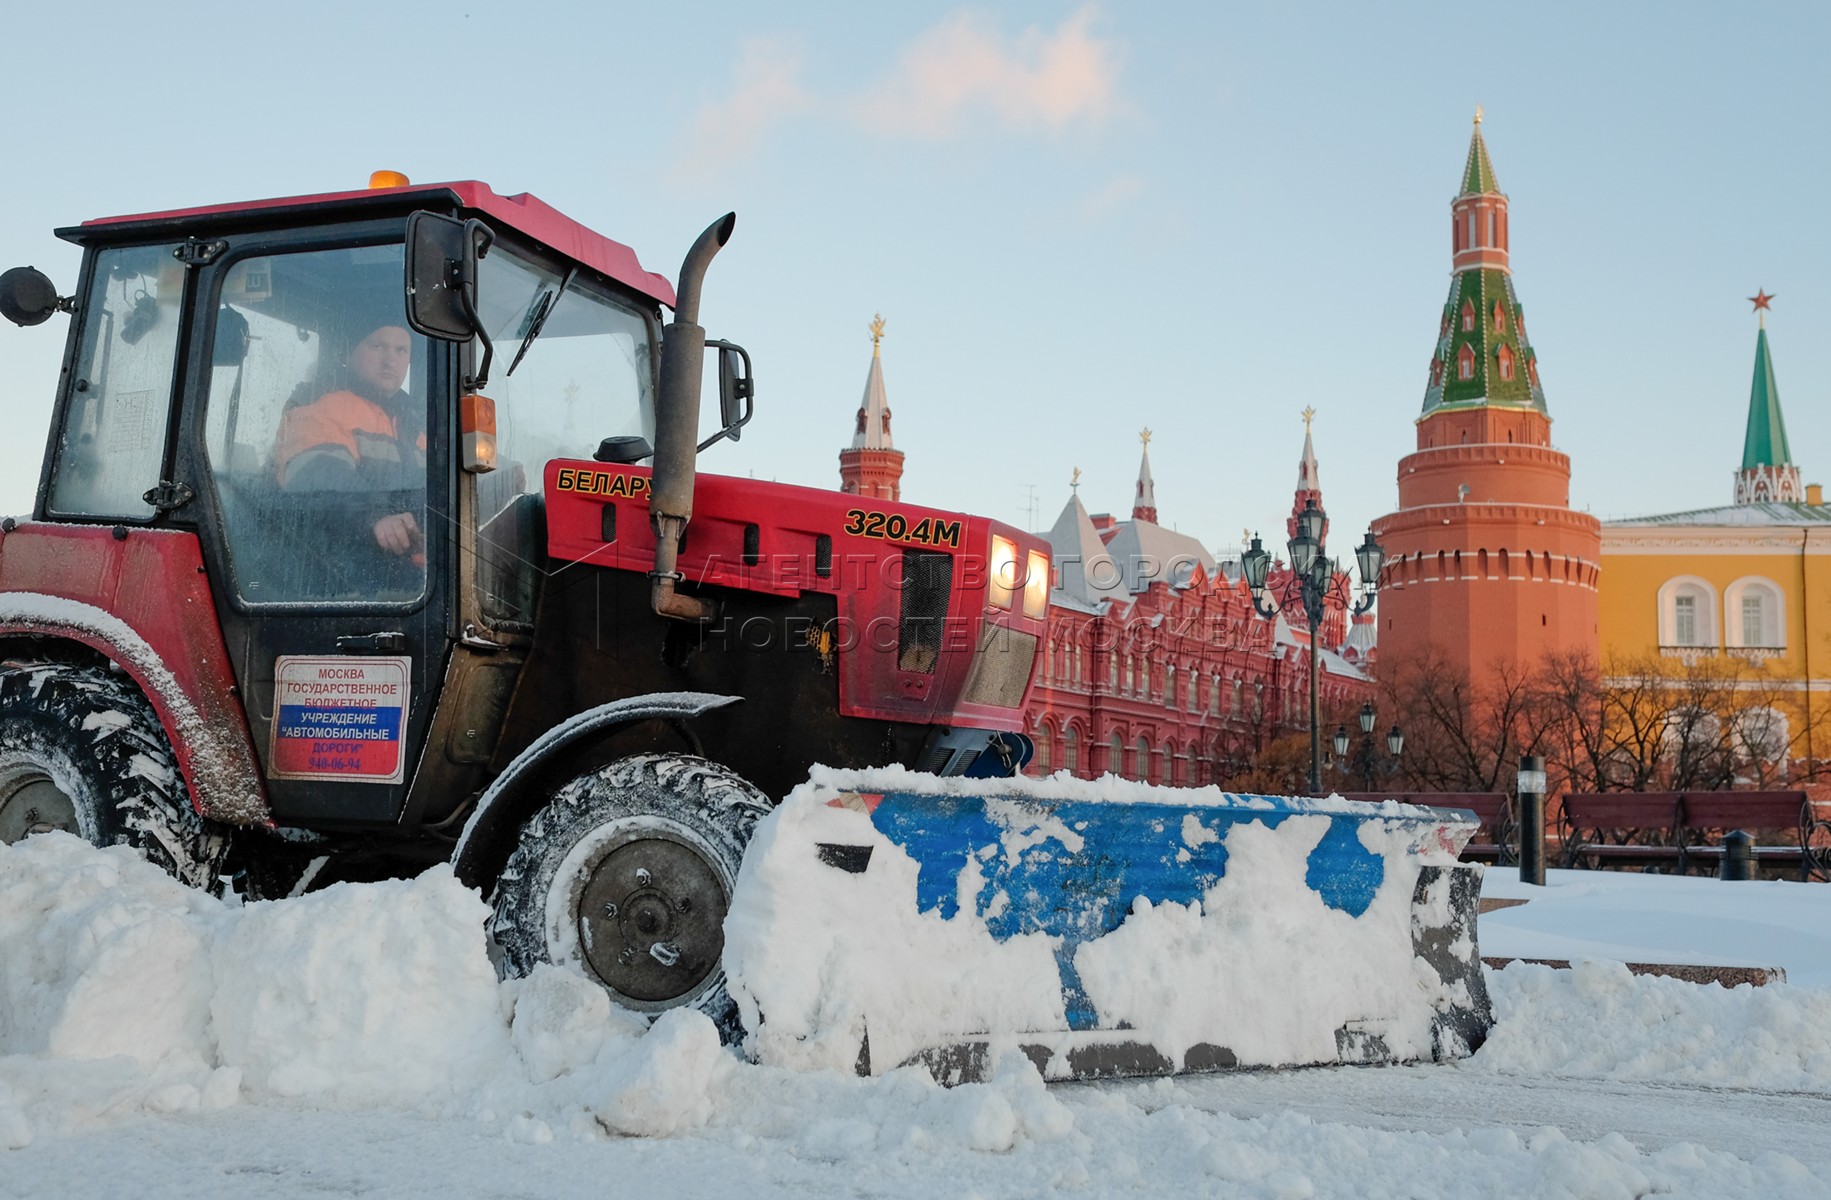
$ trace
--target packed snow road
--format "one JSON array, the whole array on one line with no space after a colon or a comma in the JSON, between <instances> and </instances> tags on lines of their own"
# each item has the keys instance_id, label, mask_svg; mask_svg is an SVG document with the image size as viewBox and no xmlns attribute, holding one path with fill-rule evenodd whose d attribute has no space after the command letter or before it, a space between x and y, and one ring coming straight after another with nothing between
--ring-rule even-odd
<instances>
[{"instance_id":1,"label":"packed snow road","mask_svg":"<svg viewBox=\"0 0 1831 1200\"><path fill-rule=\"evenodd\" d=\"M990 1082L946 1090L910 1070L875 1078L745 1065L723 1048L705 1016L676 1009L649 1029L612 1011L602 992L558 967L499 982L482 946L483 904L440 867L415 880L334 887L294 901L236 906L184 888L122 847L100 852L70 837L48 835L0 849L0 1197L126 1195L204 1200L316 1195L538 1197L615 1193L651 1196L1030 1196L1039 1194L1330 1197L1642 1196L1651 1194L1831 1198L1831 988L1782 985L1731 990L1629 975L1619 964L1587 963L1567 972L1522 965L1488 974L1498 1025L1474 1059L1441 1067L1346 1069L1047 1087L1023 1059L1008 1060ZM1772 890L1789 912L1831 897L1831 888Z\"/></svg>"},{"instance_id":2,"label":"packed snow road","mask_svg":"<svg viewBox=\"0 0 1831 1200\"><path fill-rule=\"evenodd\" d=\"M749 1097L750 1113L725 1112L694 1134L664 1139L606 1138L601 1131L557 1131L544 1143L498 1121L436 1119L390 1111L346 1112L250 1107L131 1120L55 1139L0 1157L0 1197L127 1195L193 1200L242 1200L319 1195L509 1198L604 1194L662 1197L1018 1197L1044 1194L1311 1197L1632 1197L1650 1194L1815 1197L1831 1195L1831 1098L1610 1080L1508 1076L1455 1068L1340 1068L1167 1081L1060 1085L1047 1093L1059 1106L1057 1129L974 1150L974 1137L987 1134L987 1107L979 1097L903 1088L880 1081L849 1089L779 1080Z\"/></svg>"}]
</instances>

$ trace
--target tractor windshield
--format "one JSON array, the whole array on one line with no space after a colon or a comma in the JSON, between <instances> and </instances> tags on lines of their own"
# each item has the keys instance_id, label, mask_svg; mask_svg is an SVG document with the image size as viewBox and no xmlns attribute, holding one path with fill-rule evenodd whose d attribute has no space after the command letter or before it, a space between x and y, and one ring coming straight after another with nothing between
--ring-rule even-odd
<instances>
[{"instance_id":1,"label":"tractor windshield","mask_svg":"<svg viewBox=\"0 0 1831 1200\"><path fill-rule=\"evenodd\" d=\"M589 458L603 438L630 434L654 440L654 412L651 322L576 273L570 279L499 244L479 263L478 304L483 323L497 349L497 363L485 391L496 403L498 470L478 477L480 585L487 615L496 620L531 620L535 562L539 561L538 524L528 510L537 502L547 462L556 458Z\"/></svg>"}]
</instances>

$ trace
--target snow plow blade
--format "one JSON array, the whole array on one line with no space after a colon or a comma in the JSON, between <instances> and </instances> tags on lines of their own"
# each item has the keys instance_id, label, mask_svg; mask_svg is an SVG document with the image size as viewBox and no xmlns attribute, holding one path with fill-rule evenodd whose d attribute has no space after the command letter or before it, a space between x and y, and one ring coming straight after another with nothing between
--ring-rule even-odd
<instances>
[{"instance_id":1,"label":"snow plow blade","mask_svg":"<svg viewBox=\"0 0 1831 1200\"><path fill-rule=\"evenodd\" d=\"M743 865L726 928L725 965L754 1057L769 1064L876 1074L914 1064L948 1085L988 1078L1007 1054L1024 1053L1049 1080L1299 1065L1391 1063L1464 1057L1480 1046L1493 1022L1475 938L1481 869L1455 860L1476 827L1468 813L1404 805L1241 795L1113 781L941 780L898 770L818 773L761 824Z\"/></svg>"}]
</instances>

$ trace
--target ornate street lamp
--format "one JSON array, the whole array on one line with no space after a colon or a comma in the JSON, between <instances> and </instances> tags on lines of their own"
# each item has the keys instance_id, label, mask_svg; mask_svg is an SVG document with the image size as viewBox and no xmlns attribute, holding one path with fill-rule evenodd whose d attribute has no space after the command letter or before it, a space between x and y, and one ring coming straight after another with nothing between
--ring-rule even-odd
<instances>
[{"instance_id":1,"label":"ornate street lamp","mask_svg":"<svg viewBox=\"0 0 1831 1200\"><path fill-rule=\"evenodd\" d=\"M1361 736L1352 761L1348 754L1351 736L1346 725L1339 725L1332 739L1336 759L1344 774L1360 774L1364 791L1372 792L1375 774L1389 774L1396 771L1405 737L1396 722L1385 737L1388 759L1382 762L1376 753L1372 736L1377 714L1372 700L1365 701L1357 716Z\"/></svg>"},{"instance_id":2,"label":"ornate street lamp","mask_svg":"<svg viewBox=\"0 0 1831 1200\"><path fill-rule=\"evenodd\" d=\"M1326 513L1311 496L1296 520L1296 534L1287 542L1291 575L1276 588L1269 584L1270 555L1255 534L1240 563L1258 615L1270 620L1293 600L1300 601L1310 636L1310 752L1309 789L1313 794L1321 791L1321 743L1319 725L1319 630L1329 598L1337 600L1355 616L1367 611L1374 602L1385 555L1370 529L1355 553L1362 582L1351 592L1346 577L1325 554ZM1338 730L1337 757L1346 753L1346 729ZM1363 732L1371 732L1371 704L1362 714Z\"/></svg>"}]
</instances>

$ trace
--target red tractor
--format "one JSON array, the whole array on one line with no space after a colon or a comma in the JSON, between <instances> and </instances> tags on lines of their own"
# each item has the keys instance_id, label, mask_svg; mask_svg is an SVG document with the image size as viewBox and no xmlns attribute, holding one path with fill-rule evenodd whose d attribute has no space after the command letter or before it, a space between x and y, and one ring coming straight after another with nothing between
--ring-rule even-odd
<instances>
[{"instance_id":1,"label":"red tractor","mask_svg":"<svg viewBox=\"0 0 1831 1200\"><path fill-rule=\"evenodd\" d=\"M723 1019L722 922L752 825L817 763L988 775L1014 773L1029 753L1019 717L1044 626L1049 561L1038 538L983 518L738 477L695 475L698 453L739 435L754 406L749 356L696 325L702 275L735 224L727 215L694 243L676 289L624 248L527 195L501 196L478 182L400 186L109 218L58 231L84 250L81 280L67 297L30 267L0 276L0 313L25 326L68 312L71 326L34 515L0 525L0 842L52 828L135 847L182 879L207 888L232 873L245 895L281 896L321 880L412 872L444 859L494 901L493 934L510 969L571 960L637 1011L693 1003ZM699 396L707 346L716 347L721 419L702 432Z\"/></svg>"}]
</instances>

